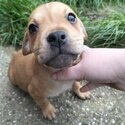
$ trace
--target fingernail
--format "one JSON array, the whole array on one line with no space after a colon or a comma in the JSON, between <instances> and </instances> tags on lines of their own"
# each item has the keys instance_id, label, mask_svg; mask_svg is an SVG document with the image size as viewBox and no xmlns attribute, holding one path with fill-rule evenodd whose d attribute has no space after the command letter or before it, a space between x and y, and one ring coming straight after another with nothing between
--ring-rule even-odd
<instances>
[{"instance_id":1,"label":"fingernail","mask_svg":"<svg viewBox=\"0 0 125 125\"><path fill-rule=\"evenodd\" d=\"M55 74L51 77L53 77L53 79L57 79L56 74Z\"/></svg>"},{"instance_id":2,"label":"fingernail","mask_svg":"<svg viewBox=\"0 0 125 125\"><path fill-rule=\"evenodd\" d=\"M80 92L82 92L82 88L80 88Z\"/></svg>"},{"instance_id":3,"label":"fingernail","mask_svg":"<svg viewBox=\"0 0 125 125\"><path fill-rule=\"evenodd\" d=\"M85 92L83 88L81 86L80 91L81 92Z\"/></svg>"}]
</instances>

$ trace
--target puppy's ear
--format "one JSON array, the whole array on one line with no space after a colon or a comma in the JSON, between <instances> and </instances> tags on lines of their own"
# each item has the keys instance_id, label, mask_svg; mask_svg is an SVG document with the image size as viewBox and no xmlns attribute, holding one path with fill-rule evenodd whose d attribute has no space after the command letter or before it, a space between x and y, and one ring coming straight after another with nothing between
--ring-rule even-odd
<instances>
[{"instance_id":1,"label":"puppy's ear","mask_svg":"<svg viewBox=\"0 0 125 125\"><path fill-rule=\"evenodd\" d=\"M81 26L83 33L84 37L83 35L85 41L86 39L87 41L88 36L84 26L81 20L79 18L79 22Z\"/></svg>"},{"instance_id":2,"label":"puppy's ear","mask_svg":"<svg viewBox=\"0 0 125 125\"><path fill-rule=\"evenodd\" d=\"M28 33L25 33L23 41L22 50L23 55L27 55L33 52L31 50L30 40L28 36Z\"/></svg>"}]
</instances>

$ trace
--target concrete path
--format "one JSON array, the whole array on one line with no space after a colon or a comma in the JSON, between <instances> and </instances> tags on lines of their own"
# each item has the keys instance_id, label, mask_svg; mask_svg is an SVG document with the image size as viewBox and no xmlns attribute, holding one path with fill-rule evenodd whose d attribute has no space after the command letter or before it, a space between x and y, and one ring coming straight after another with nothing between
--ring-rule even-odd
<instances>
[{"instance_id":1,"label":"concrete path","mask_svg":"<svg viewBox=\"0 0 125 125\"><path fill-rule=\"evenodd\" d=\"M125 125L125 92L121 92L107 87L101 88L99 88L91 92L92 96L90 100L84 100L86 101L81 100L74 95L72 91L68 91L58 96L59 97L52 98L49 100L53 103L57 110L56 113L56 117L55 119L50 121L43 118L39 108L34 102L30 96L19 89L10 84L9 79L8 81L7 73L8 65L10 61L10 49L11 51L13 50L9 48L9 52L7 48L0 47L0 125Z\"/></svg>"}]
</instances>

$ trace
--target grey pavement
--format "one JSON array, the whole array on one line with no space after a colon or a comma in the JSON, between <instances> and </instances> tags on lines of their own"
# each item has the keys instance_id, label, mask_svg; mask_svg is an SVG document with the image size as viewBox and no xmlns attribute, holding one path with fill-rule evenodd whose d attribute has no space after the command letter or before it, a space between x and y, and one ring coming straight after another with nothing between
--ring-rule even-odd
<instances>
[{"instance_id":1,"label":"grey pavement","mask_svg":"<svg viewBox=\"0 0 125 125\"><path fill-rule=\"evenodd\" d=\"M44 119L39 108L28 94L22 91L18 88L11 85L8 79L7 74L8 66L10 61L10 57L12 49L0 47L0 125L125 125L125 92L121 92L107 87L101 88L96 89L91 92L92 96L89 100L80 100L76 95L75 96L71 90L67 91L58 96L59 97L50 98L50 100L56 108L56 117L54 120L50 120Z\"/></svg>"}]
</instances>

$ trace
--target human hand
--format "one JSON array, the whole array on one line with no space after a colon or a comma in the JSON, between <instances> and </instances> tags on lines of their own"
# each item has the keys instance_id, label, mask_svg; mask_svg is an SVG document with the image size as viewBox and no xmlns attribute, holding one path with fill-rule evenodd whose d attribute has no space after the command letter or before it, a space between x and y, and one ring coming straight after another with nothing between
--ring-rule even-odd
<instances>
[{"instance_id":1,"label":"human hand","mask_svg":"<svg viewBox=\"0 0 125 125\"><path fill-rule=\"evenodd\" d=\"M56 80L85 80L89 82L79 90L83 91L81 92L87 92L85 91L91 90L98 87L106 85L107 86L124 91L125 91L125 65L124 67L125 62L125 58L124 53L125 55L125 49L101 48L98 49L96 48L93 49L89 48L83 52L81 60L77 65L71 67L64 70L58 72L53 75L53 78Z\"/></svg>"},{"instance_id":2,"label":"human hand","mask_svg":"<svg viewBox=\"0 0 125 125\"><path fill-rule=\"evenodd\" d=\"M81 57L81 61L77 64L76 65L62 70L57 72L53 75L53 78L56 80L75 80L73 79L78 80L82 80L84 77L84 70L82 70L82 67L83 63L82 65L84 58L84 53L82 53Z\"/></svg>"}]
</instances>

